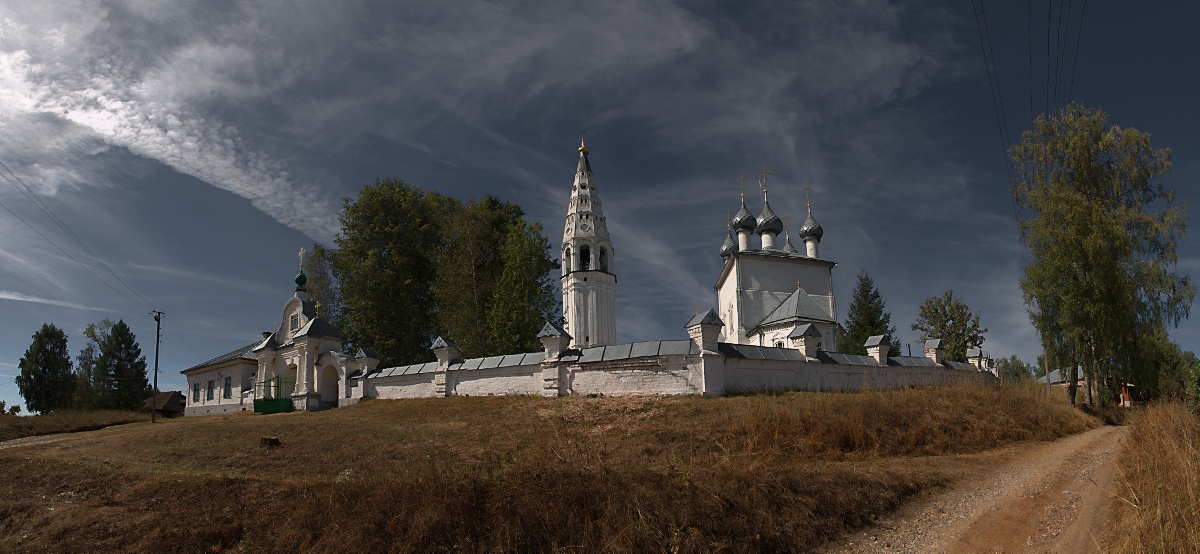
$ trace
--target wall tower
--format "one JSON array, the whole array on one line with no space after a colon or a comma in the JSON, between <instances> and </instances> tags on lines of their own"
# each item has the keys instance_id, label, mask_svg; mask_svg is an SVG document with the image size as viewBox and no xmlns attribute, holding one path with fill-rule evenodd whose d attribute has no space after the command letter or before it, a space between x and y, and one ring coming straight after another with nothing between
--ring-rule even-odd
<instances>
[{"instance_id":1,"label":"wall tower","mask_svg":"<svg viewBox=\"0 0 1200 554\"><path fill-rule=\"evenodd\" d=\"M580 155L566 217L562 246L562 301L566 330L572 338L571 347L578 348L616 344L614 251L588 157L588 150L582 139L578 150Z\"/></svg>"}]
</instances>

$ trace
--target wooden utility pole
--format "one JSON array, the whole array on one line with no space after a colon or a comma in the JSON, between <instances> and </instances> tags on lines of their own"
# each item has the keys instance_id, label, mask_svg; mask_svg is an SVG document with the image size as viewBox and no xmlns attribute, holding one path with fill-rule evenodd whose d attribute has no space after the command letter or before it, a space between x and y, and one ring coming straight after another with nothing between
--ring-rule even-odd
<instances>
[{"instance_id":1,"label":"wooden utility pole","mask_svg":"<svg viewBox=\"0 0 1200 554\"><path fill-rule=\"evenodd\" d=\"M161 317L165 312L156 310L151 312L156 322L156 338L155 351L154 370L151 406L152 423L156 423L156 413L157 397L159 393L157 384L157 380L159 369L159 348L161 340Z\"/></svg>"}]
</instances>

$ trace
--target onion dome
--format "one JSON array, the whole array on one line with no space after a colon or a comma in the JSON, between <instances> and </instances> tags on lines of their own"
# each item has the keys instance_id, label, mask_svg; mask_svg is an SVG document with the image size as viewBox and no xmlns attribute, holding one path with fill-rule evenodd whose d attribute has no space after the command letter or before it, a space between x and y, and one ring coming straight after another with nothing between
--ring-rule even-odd
<instances>
[{"instance_id":1,"label":"onion dome","mask_svg":"<svg viewBox=\"0 0 1200 554\"><path fill-rule=\"evenodd\" d=\"M746 208L743 195L743 198L741 207L732 220L732 226L735 231L739 231L743 230L754 231L756 226L757 222L753 215Z\"/></svg>"},{"instance_id":2,"label":"onion dome","mask_svg":"<svg viewBox=\"0 0 1200 554\"><path fill-rule=\"evenodd\" d=\"M777 235L783 231L783 222L770 208L768 204L764 200L764 207L762 212L757 219L757 224L755 228L755 233L761 235L765 233L771 233Z\"/></svg>"},{"instance_id":3,"label":"onion dome","mask_svg":"<svg viewBox=\"0 0 1200 554\"><path fill-rule=\"evenodd\" d=\"M798 253L794 246L790 243L790 236L785 234L785 241L783 249L782 247L782 252L794 254Z\"/></svg>"},{"instance_id":4,"label":"onion dome","mask_svg":"<svg viewBox=\"0 0 1200 554\"><path fill-rule=\"evenodd\" d=\"M819 241L823 235L823 229L813 218L810 211L806 220L799 230L799 235L803 240L807 240L811 238L815 238Z\"/></svg>"},{"instance_id":5,"label":"onion dome","mask_svg":"<svg viewBox=\"0 0 1200 554\"><path fill-rule=\"evenodd\" d=\"M295 277L295 282L297 286L297 290L303 290L305 285L307 281L307 278L302 269Z\"/></svg>"},{"instance_id":6,"label":"onion dome","mask_svg":"<svg viewBox=\"0 0 1200 554\"><path fill-rule=\"evenodd\" d=\"M727 258L732 255L733 252L737 250L737 244L733 238L732 235L727 232L726 238L720 249L720 254L723 258Z\"/></svg>"}]
</instances>

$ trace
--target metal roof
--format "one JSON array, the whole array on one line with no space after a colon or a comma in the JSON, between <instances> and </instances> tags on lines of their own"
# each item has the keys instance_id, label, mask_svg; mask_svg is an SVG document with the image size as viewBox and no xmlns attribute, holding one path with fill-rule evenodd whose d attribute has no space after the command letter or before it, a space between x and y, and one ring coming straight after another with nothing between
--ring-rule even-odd
<instances>
[{"instance_id":1,"label":"metal roof","mask_svg":"<svg viewBox=\"0 0 1200 554\"><path fill-rule=\"evenodd\" d=\"M781 323L794 320L812 320L824 322L833 322L829 315L814 301L803 288L798 288L765 317L755 328L776 323Z\"/></svg>"},{"instance_id":2,"label":"metal roof","mask_svg":"<svg viewBox=\"0 0 1200 554\"><path fill-rule=\"evenodd\" d=\"M257 359L251 351L263 341L257 341L253 343L188 368L181 371L183 373L216 365L237 359L243 359L253 361Z\"/></svg>"}]
</instances>

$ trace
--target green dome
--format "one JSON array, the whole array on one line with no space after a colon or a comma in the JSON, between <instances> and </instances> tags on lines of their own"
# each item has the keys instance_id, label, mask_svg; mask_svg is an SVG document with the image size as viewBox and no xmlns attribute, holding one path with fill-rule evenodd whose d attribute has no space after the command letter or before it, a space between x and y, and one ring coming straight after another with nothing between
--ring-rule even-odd
<instances>
[{"instance_id":1,"label":"green dome","mask_svg":"<svg viewBox=\"0 0 1200 554\"><path fill-rule=\"evenodd\" d=\"M298 288L303 288L307 280L307 276L301 271L295 276L295 282Z\"/></svg>"}]
</instances>

